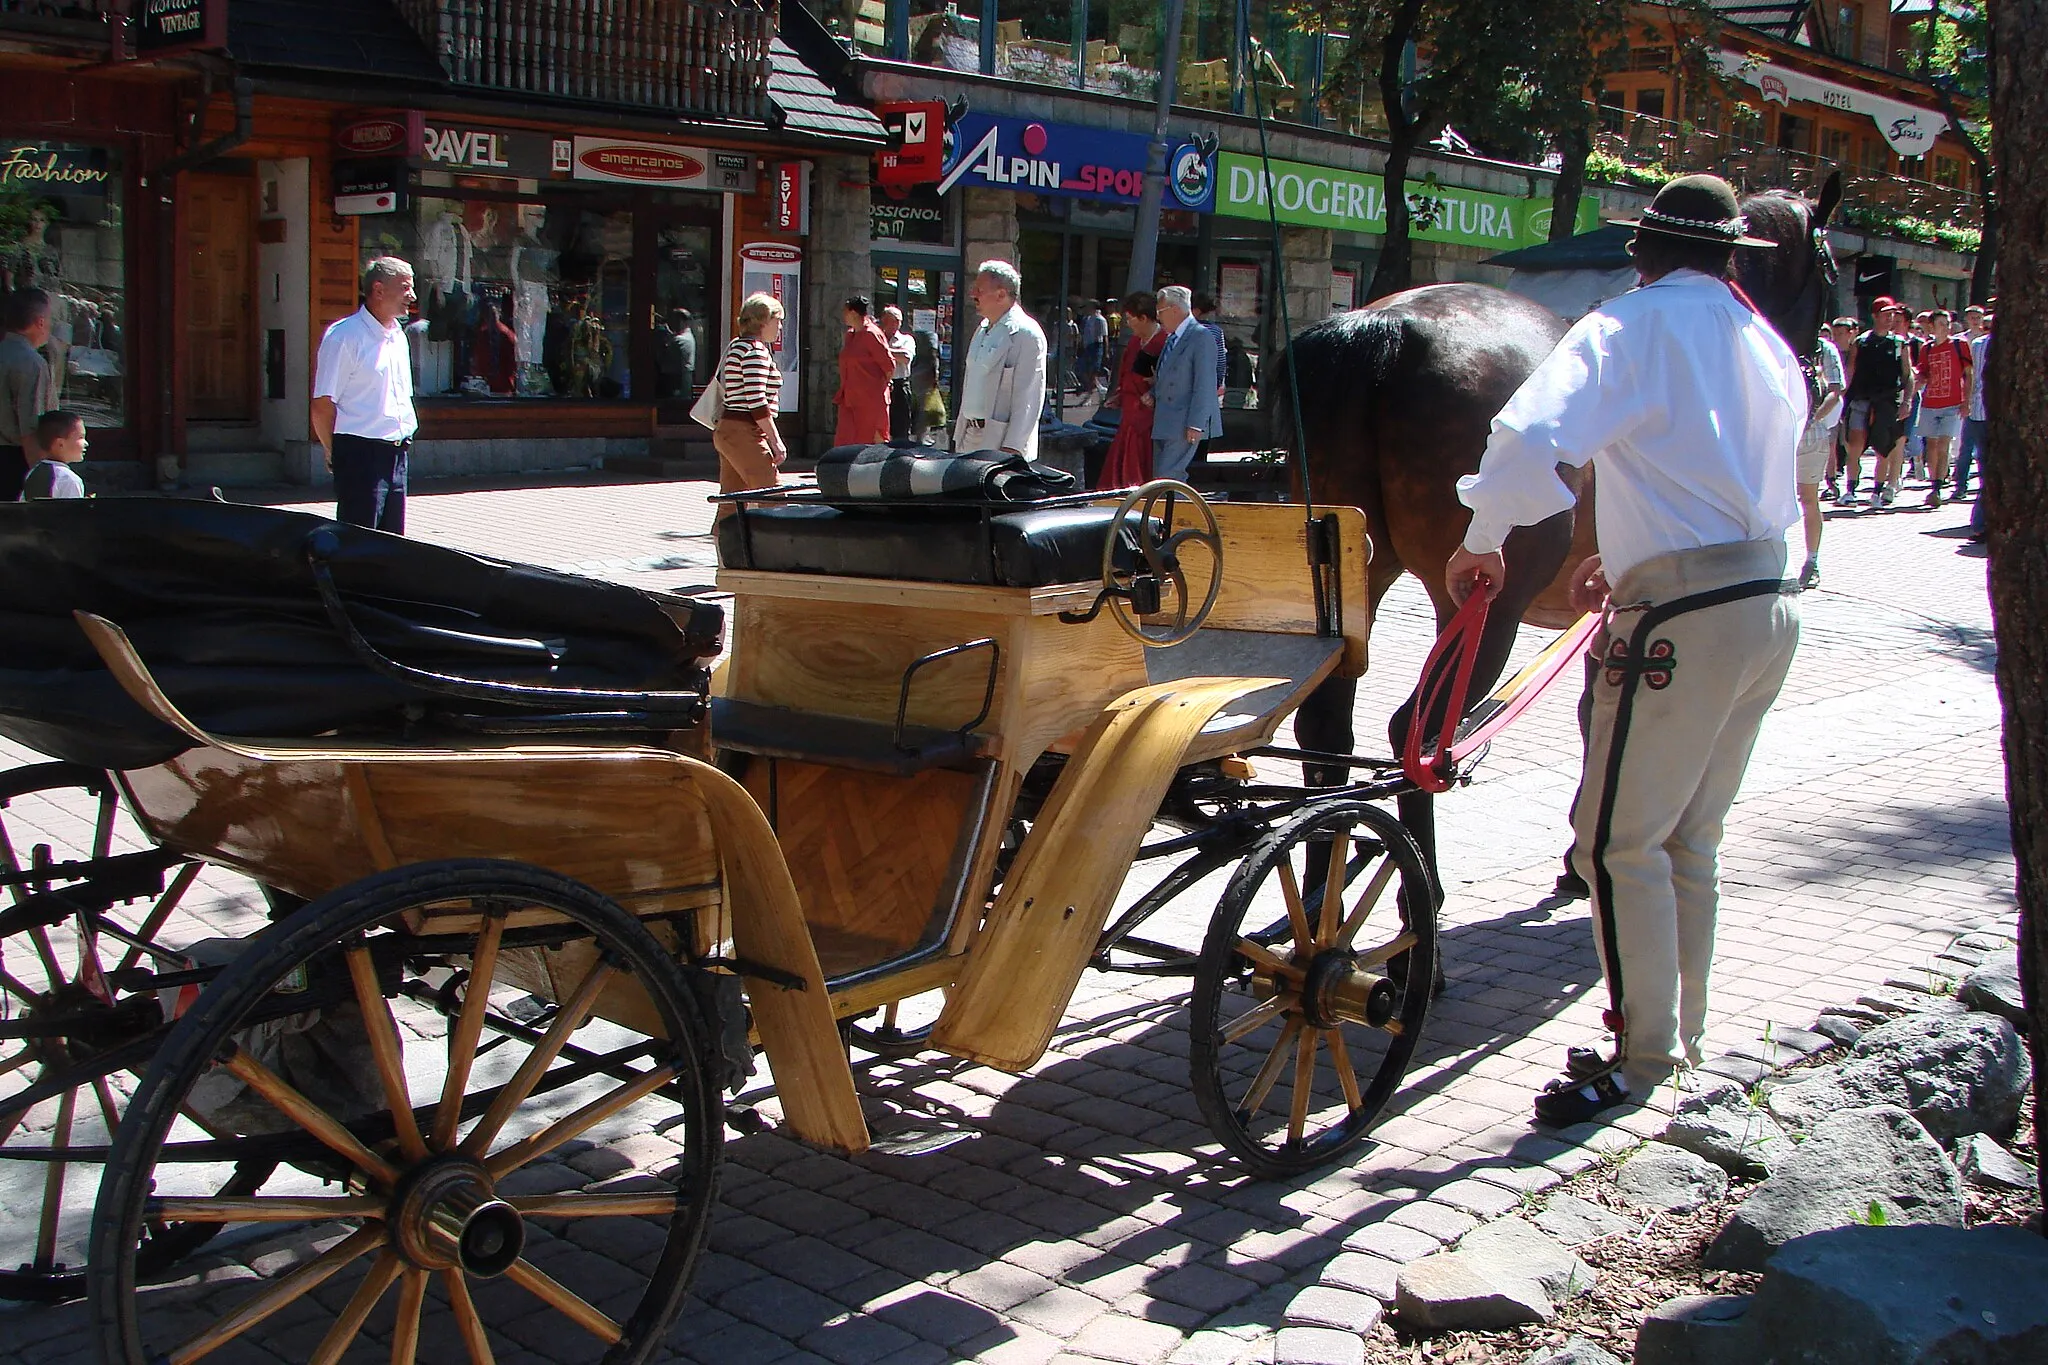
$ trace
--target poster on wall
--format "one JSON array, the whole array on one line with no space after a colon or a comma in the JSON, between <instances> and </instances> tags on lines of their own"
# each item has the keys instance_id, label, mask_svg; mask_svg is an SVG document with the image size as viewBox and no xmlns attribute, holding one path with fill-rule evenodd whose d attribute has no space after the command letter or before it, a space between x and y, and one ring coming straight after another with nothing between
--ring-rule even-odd
<instances>
[{"instance_id":1,"label":"poster on wall","mask_svg":"<svg viewBox=\"0 0 2048 1365\"><path fill-rule=\"evenodd\" d=\"M1331 308L1333 312L1351 311L1355 307L1357 276L1352 270L1332 269Z\"/></svg>"},{"instance_id":2,"label":"poster on wall","mask_svg":"<svg viewBox=\"0 0 2048 1365\"><path fill-rule=\"evenodd\" d=\"M798 377L800 361L798 338L802 336L801 301L802 250L798 245L781 242L756 242L743 245L739 252L742 266L740 288L741 298L764 292L782 303L785 318L780 339L772 349L782 379L778 412L792 412L799 407Z\"/></svg>"},{"instance_id":3,"label":"poster on wall","mask_svg":"<svg viewBox=\"0 0 2048 1365\"><path fill-rule=\"evenodd\" d=\"M1219 267L1218 311L1223 317L1256 319L1260 314L1259 284L1261 267L1251 264L1225 264Z\"/></svg>"}]
</instances>

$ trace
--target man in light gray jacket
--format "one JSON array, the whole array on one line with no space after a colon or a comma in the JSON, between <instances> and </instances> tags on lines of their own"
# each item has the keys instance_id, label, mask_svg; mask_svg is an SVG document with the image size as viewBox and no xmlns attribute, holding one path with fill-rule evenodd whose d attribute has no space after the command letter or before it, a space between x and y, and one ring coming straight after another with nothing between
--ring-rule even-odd
<instances>
[{"instance_id":1,"label":"man in light gray jacket","mask_svg":"<svg viewBox=\"0 0 2048 1365\"><path fill-rule=\"evenodd\" d=\"M1200 441L1222 435L1220 404L1215 382L1218 362L1214 335L1192 317L1191 291L1182 286L1169 286L1157 291L1157 317L1169 336L1159 360L1152 394L1155 404L1153 422L1154 444L1153 473L1155 478L1185 479Z\"/></svg>"},{"instance_id":2,"label":"man in light gray jacket","mask_svg":"<svg viewBox=\"0 0 2048 1365\"><path fill-rule=\"evenodd\" d=\"M1042 328L1017 304L1022 281L1014 266L994 259L979 264L970 291L982 320L968 350L955 430L955 453L997 451L1035 458L1045 391L1047 346Z\"/></svg>"}]
</instances>

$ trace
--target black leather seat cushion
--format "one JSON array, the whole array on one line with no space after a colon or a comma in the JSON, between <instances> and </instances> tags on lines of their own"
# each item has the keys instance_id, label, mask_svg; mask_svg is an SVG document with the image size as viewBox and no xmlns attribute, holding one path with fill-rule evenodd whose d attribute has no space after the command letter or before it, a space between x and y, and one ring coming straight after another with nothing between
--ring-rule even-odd
<instances>
[{"instance_id":1,"label":"black leather seat cushion","mask_svg":"<svg viewBox=\"0 0 2048 1365\"><path fill-rule=\"evenodd\" d=\"M1114 517L1114 507L1076 506L1003 512L984 519L976 512L945 509L904 511L848 510L816 504L752 505L718 526L719 561L727 567L846 576L1029 588L1100 580L1104 541Z\"/></svg>"}]
</instances>

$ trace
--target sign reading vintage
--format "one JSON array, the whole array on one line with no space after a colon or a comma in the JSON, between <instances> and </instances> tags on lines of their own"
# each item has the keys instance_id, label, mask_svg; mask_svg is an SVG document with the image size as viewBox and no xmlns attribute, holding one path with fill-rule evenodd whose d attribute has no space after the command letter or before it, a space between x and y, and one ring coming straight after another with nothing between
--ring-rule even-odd
<instances>
[{"instance_id":1,"label":"sign reading vintage","mask_svg":"<svg viewBox=\"0 0 2048 1365\"><path fill-rule=\"evenodd\" d=\"M134 41L137 55L153 59L183 50L224 47L226 43L226 0L142 0L131 9L134 25Z\"/></svg>"},{"instance_id":2,"label":"sign reading vintage","mask_svg":"<svg viewBox=\"0 0 2048 1365\"><path fill-rule=\"evenodd\" d=\"M1132 204L1142 195L1148 144L1144 136L1020 118L968 113L955 124L951 157L937 190L943 194L962 184ZM1209 213L1216 205L1215 156L1191 140L1183 140L1168 150L1168 206Z\"/></svg>"},{"instance_id":3,"label":"sign reading vintage","mask_svg":"<svg viewBox=\"0 0 2048 1365\"><path fill-rule=\"evenodd\" d=\"M1268 176L1257 157L1227 151L1219 157L1220 185L1215 206L1218 215L1265 220L1269 212L1269 198L1280 223L1379 234L1385 231L1384 179L1377 173L1275 160ZM1505 250L1542 243L1548 239L1551 211L1550 199L1515 197L1409 180L1406 194L1416 218L1412 234L1419 240L1479 246ZM1589 193L1581 198L1575 231L1587 231L1599 225L1598 199Z\"/></svg>"},{"instance_id":4,"label":"sign reading vintage","mask_svg":"<svg viewBox=\"0 0 2048 1365\"><path fill-rule=\"evenodd\" d=\"M753 193L758 185L753 159L749 154L710 151L697 147L599 137L578 136L573 139L571 174L580 180L692 189L706 189L745 194Z\"/></svg>"}]
</instances>

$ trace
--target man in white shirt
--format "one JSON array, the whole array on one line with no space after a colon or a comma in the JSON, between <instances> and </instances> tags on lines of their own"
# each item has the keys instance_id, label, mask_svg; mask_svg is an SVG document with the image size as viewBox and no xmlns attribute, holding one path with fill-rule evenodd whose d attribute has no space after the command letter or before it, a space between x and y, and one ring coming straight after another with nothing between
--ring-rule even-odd
<instances>
[{"instance_id":1,"label":"man in white shirt","mask_svg":"<svg viewBox=\"0 0 2048 1365\"><path fill-rule=\"evenodd\" d=\"M1637 222L1631 249L1643 285L1579 320L1498 415L1478 473L1460 480L1460 497L1474 513L1463 544L1446 568L1451 596L1498 595L1507 571L1499 548L1512 527L1534 524L1573 504L1555 468L1597 460L1596 520L1600 550L1573 573L1573 605L1607 613L1588 680L1590 701L1583 775L1573 813L1576 867L1592 888L1593 923L1612 1004L1604 1022L1620 1044L1611 1061L1577 1049L1565 1076L1536 1098L1537 1121L1564 1126L1647 1094L1677 1067L1699 1062L1714 932L1720 835L1762 720L1787 674L1800 632L1793 584L1786 582L1788 530L1800 520L1794 461L1808 412L1804 378L1788 346L1725 282L1733 247L1751 244L1731 186L1704 174L1670 181Z\"/></svg>"},{"instance_id":2,"label":"man in white shirt","mask_svg":"<svg viewBox=\"0 0 2048 1365\"><path fill-rule=\"evenodd\" d=\"M900 308L892 305L883 308L879 325L895 362L889 387L890 442L896 446L910 443L912 411L910 370L915 358L915 342L913 337L902 329L903 316Z\"/></svg>"},{"instance_id":3,"label":"man in white shirt","mask_svg":"<svg viewBox=\"0 0 2048 1365\"><path fill-rule=\"evenodd\" d=\"M954 453L993 451L1035 458L1046 383L1046 340L1041 327L1020 307L1021 278L1013 265L993 259L978 265L970 292L981 319L968 350L955 429Z\"/></svg>"},{"instance_id":4,"label":"man in white shirt","mask_svg":"<svg viewBox=\"0 0 2048 1365\"><path fill-rule=\"evenodd\" d=\"M410 357L401 320L414 302L413 271L407 261L381 256L365 269L362 307L328 327L319 348L310 418L335 481L338 520L399 534L404 533L408 450L418 425L413 405Z\"/></svg>"}]
</instances>

